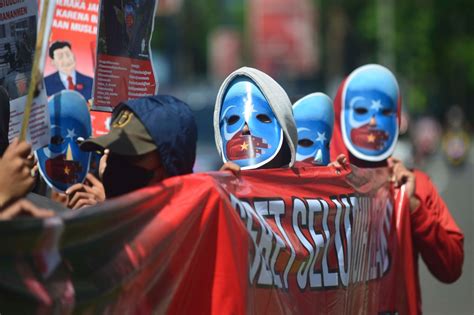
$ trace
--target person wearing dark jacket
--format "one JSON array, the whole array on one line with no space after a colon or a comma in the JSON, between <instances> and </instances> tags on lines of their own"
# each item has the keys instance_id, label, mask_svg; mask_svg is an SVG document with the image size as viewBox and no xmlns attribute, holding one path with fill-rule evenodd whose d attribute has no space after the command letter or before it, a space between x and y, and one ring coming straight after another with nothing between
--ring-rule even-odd
<instances>
[{"instance_id":1,"label":"person wearing dark jacket","mask_svg":"<svg viewBox=\"0 0 474 315\"><path fill-rule=\"evenodd\" d=\"M0 158L7 148L9 143L8 136L9 125L10 117L10 105L9 96L7 92L4 88L0 86L0 120L1 118L0 125Z\"/></svg>"},{"instance_id":2,"label":"person wearing dark jacket","mask_svg":"<svg viewBox=\"0 0 474 315\"><path fill-rule=\"evenodd\" d=\"M107 199L120 196L147 186L155 184L167 178L192 173L196 155L197 127L192 112L187 104L172 96L158 95L122 102L114 109L110 131L107 135L89 139L81 144L81 149L87 151L108 151L102 178Z\"/></svg>"}]
</instances>

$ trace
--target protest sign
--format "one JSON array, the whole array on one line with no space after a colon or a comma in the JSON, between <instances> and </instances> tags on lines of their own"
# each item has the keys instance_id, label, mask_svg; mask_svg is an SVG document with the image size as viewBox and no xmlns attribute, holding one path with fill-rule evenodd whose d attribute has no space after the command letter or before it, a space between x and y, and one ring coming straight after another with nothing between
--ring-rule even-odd
<instances>
[{"instance_id":1,"label":"protest sign","mask_svg":"<svg viewBox=\"0 0 474 315\"><path fill-rule=\"evenodd\" d=\"M45 71L45 83L48 96L50 96L65 89L75 90L84 96L85 99L90 102L92 97L92 90L95 61L98 18L99 0L82 0L78 1L56 0L56 6L49 44L48 59Z\"/></svg>"},{"instance_id":2,"label":"protest sign","mask_svg":"<svg viewBox=\"0 0 474 315\"><path fill-rule=\"evenodd\" d=\"M96 55L97 33L99 14L99 0L84 0L78 1L56 0L56 6L49 44L49 49L45 71L45 81L48 97L64 89L69 89L74 90L82 94L91 106L92 100L93 81L96 62ZM111 114L95 111L90 112L92 122L93 134L95 136L102 135L105 129L104 122Z\"/></svg>"},{"instance_id":3,"label":"protest sign","mask_svg":"<svg viewBox=\"0 0 474 315\"><path fill-rule=\"evenodd\" d=\"M2 61L0 65L0 78L1 84L8 92L10 99L10 114L9 141L16 137L28 140L32 144L33 150L43 146L49 142L49 119L46 95L42 90L41 80L36 80L38 76L31 76L41 70L41 61L34 68L35 52L39 61L42 52L41 45L41 38L37 44L37 30L40 25L39 12L45 12L44 28L47 28L48 20L48 14L51 10L51 5L39 10L37 1L31 0L25 1L5 1L4 5L0 7L0 30L4 35L2 41L3 52L0 57ZM34 98L36 88L39 87L39 93ZM37 83L32 82L32 77Z\"/></svg>"},{"instance_id":4,"label":"protest sign","mask_svg":"<svg viewBox=\"0 0 474 315\"><path fill-rule=\"evenodd\" d=\"M144 0L124 1L112 0L101 2L97 54L97 64L95 73L93 109L110 111L122 101L156 94L158 87L151 59L150 41L153 30L154 18L158 0L148 1Z\"/></svg>"}]
</instances>

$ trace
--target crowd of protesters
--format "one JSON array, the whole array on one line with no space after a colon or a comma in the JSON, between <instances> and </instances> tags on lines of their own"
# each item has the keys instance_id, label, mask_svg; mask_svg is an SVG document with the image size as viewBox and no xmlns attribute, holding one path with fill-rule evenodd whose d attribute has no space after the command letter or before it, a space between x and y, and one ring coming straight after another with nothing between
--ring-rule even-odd
<instances>
[{"instance_id":1,"label":"crowd of protesters","mask_svg":"<svg viewBox=\"0 0 474 315\"><path fill-rule=\"evenodd\" d=\"M217 93L214 115L214 127L216 146L223 163L222 171L233 171L236 175L249 169L274 168L296 168L303 164L318 167L332 166L336 171L354 165L359 168L387 167L391 173L390 179L396 188L405 185L408 196L414 248L413 258L416 262L420 254L434 276L444 282L452 282L460 278L463 261L463 234L452 217L446 205L425 173L408 168L400 161L391 157L398 138L401 109L400 91L395 76L387 69L378 65L367 65L354 70L341 84L333 104L327 95L320 93L311 94L292 105L284 89L273 79L259 70L246 67L236 70L226 78ZM192 112L187 104L172 96L156 95L120 103L113 111L109 134L95 138L84 139L79 146L83 152L98 152L102 155L96 174L88 173L82 182L72 183L65 191L52 193L53 201L34 192L40 181L38 167L29 144L16 139L8 144L9 97L4 89L0 89L1 114L0 137L0 219L4 220L24 216L43 218L53 216L63 211L91 206L157 183L168 178L192 173L196 155L197 129Z\"/></svg>"}]
</instances>

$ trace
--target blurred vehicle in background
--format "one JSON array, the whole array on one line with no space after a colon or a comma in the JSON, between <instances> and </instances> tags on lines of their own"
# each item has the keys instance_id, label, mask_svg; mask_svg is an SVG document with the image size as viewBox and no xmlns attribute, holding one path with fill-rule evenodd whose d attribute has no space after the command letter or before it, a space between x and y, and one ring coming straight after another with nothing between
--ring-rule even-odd
<instances>
[{"instance_id":1,"label":"blurred vehicle in background","mask_svg":"<svg viewBox=\"0 0 474 315\"><path fill-rule=\"evenodd\" d=\"M471 138L465 127L465 118L462 108L456 105L451 107L448 111L446 117L446 129L442 141L443 152L446 159L452 166L460 166L465 163L469 155L471 140Z\"/></svg>"}]
</instances>

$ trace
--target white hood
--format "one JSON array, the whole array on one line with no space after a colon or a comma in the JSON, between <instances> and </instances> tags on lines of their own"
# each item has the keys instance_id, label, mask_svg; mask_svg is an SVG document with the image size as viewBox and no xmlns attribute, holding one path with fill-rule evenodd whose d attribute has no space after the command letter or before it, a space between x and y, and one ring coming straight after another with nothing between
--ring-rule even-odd
<instances>
[{"instance_id":1,"label":"white hood","mask_svg":"<svg viewBox=\"0 0 474 315\"><path fill-rule=\"evenodd\" d=\"M293 166L296 157L297 131L293 115L291 102L288 96L284 90L276 81L266 74L256 69L248 67L242 67L229 75L224 81L219 90L215 104L214 117L214 131L216 146L221 157L223 156L222 147L222 139L220 133L219 120L223 98L229 85L233 79L239 76L244 76L250 78L257 86L266 98L279 123L282 128L284 136L291 152L291 157L289 167Z\"/></svg>"}]
</instances>

